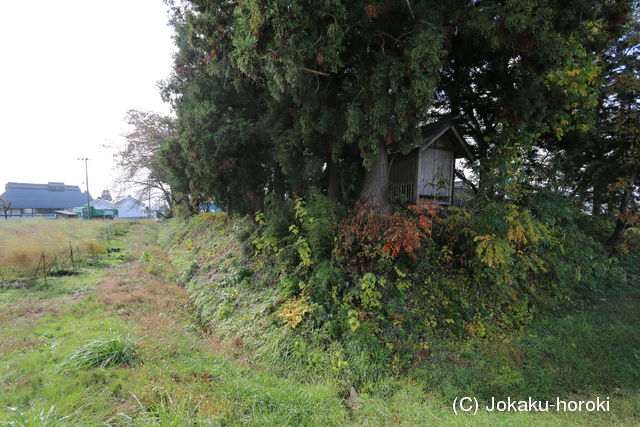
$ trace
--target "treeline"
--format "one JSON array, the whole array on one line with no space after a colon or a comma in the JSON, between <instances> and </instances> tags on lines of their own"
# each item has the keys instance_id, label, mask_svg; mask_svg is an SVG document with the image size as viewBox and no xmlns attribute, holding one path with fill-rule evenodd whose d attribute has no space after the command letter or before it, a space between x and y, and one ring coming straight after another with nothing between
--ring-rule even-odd
<instances>
[{"instance_id":1,"label":"treeline","mask_svg":"<svg viewBox=\"0 0 640 427\"><path fill-rule=\"evenodd\" d=\"M190 1L172 5L177 47L174 72L162 85L163 98L172 105L177 117L170 137L161 139L152 161L170 185L174 205L197 212L202 202L211 200L232 214L251 214L256 224L238 228L246 256L233 258L254 274L252 279L225 282L277 292L283 303L274 308L287 328L313 335L320 330L337 343L354 338L392 343L393 351L375 347L386 356L415 358L423 342L435 332L450 336L495 337L529 323L545 306L579 299L580 295L637 285L640 233L624 231L638 220L638 171L640 166L638 1L349 1ZM475 194L465 209L443 209L430 201L398 210L388 199L390 152L408 152L420 137L421 126L452 116L470 144L474 156L457 174ZM222 218L204 215L190 220L204 231ZM194 268L209 261L203 256L194 261Z\"/></svg>"},{"instance_id":2,"label":"treeline","mask_svg":"<svg viewBox=\"0 0 640 427\"><path fill-rule=\"evenodd\" d=\"M637 206L640 157L638 1L499 2L495 1L419 1L225 2L207 1L170 2L178 49L173 73L162 85L163 98L176 110L176 122L154 150L153 168L174 193L165 199L191 206L194 211L201 201L212 200L227 210L243 214L265 210L265 198L290 199L305 197L317 190L348 208L356 201L374 201L383 214L391 211L387 194L390 152L407 152L419 137L420 126L444 117L460 117L456 123L471 144L475 156L458 175L482 199L522 204L541 186L574 198L595 215L618 214L619 223L609 242L615 245Z\"/></svg>"}]
</instances>

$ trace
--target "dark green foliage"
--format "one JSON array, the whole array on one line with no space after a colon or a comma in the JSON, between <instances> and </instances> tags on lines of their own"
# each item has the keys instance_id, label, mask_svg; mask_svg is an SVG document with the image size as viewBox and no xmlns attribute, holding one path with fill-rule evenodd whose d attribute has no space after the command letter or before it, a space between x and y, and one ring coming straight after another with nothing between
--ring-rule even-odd
<instances>
[{"instance_id":1,"label":"dark green foliage","mask_svg":"<svg viewBox=\"0 0 640 427\"><path fill-rule=\"evenodd\" d=\"M336 227L319 227L317 214L312 214L314 204L321 206L329 202L318 197L307 205L301 200L278 209L278 218L266 217L254 233L252 242L258 264L268 266L275 275L272 279L284 299L304 297L309 310L295 330L311 332L327 322L334 339L347 339L345 334L365 328L381 342L389 344L398 357L397 370L409 366L420 354L423 343L434 337L493 339L526 326L541 312L591 292L605 293L627 288L635 283L622 267L625 261L611 255L602 242L611 223L577 212L572 200L546 192L529 193L526 209L515 205L488 201L462 209L449 208L440 221L434 220L431 235L422 237L414 255L402 252L395 256L384 252L386 229L393 221L381 218L371 210L353 211ZM331 258L314 254L319 247L308 245L319 228L325 241L333 241Z\"/></svg>"},{"instance_id":2,"label":"dark green foliage","mask_svg":"<svg viewBox=\"0 0 640 427\"><path fill-rule=\"evenodd\" d=\"M284 4L278 1L228 3L211 0L193 0L174 10L178 47L174 75L164 84L164 97L172 102L178 115L178 139L164 157L175 178L193 193L213 198L234 212L259 211L265 194L274 194L277 198L309 197L314 187L334 200L377 200L381 212L389 212L386 198L388 150L407 152L419 137L421 125L440 115L463 115L459 124L473 140L478 162L473 162L483 197L509 197L516 202L522 195L521 187L533 176L546 175L535 164L540 146L552 154L558 152L552 144L566 133L584 130L589 126L597 85L598 70L593 59L607 48L607 39L619 37L632 9L631 2L623 1L604 5L597 1L558 2L534 1L517 3L440 1L378 3L363 1Z\"/></svg>"},{"instance_id":3,"label":"dark green foliage","mask_svg":"<svg viewBox=\"0 0 640 427\"><path fill-rule=\"evenodd\" d=\"M344 208L336 202L314 191L310 196L309 203L305 206L306 214L311 220L304 221L302 227L304 231L312 253L315 262L320 262L330 258L334 244L334 240L338 224L344 216Z\"/></svg>"},{"instance_id":4,"label":"dark green foliage","mask_svg":"<svg viewBox=\"0 0 640 427\"><path fill-rule=\"evenodd\" d=\"M483 347L484 343L501 343L555 310L579 307L586 299L637 287L637 245L631 233L615 254L604 245L613 227L612 217L588 216L586 195L606 188L612 202L627 193L625 214L633 213L636 155L631 118L609 123L623 109L620 94L631 95L626 104L635 112L635 89L607 91L598 61L629 28L635 2L551 1L296 2L264 1L228 2L193 0L176 15L179 48L175 74L165 88L178 113L178 136L165 147L164 162L194 198L212 198L231 213L250 214L256 224L242 231L244 258L209 261L189 286L200 320L246 342L262 363L283 375L328 376L347 391L350 385L372 390L381 370L399 374L424 364L449 364L443 340L459 344L455 361L460 368L456 383L445 386L457 391L524 395L531 372L514 363L513 357ZM466 166L476 192L464 208L439 209L427 204L391 212L386 195L390 152L408 152L420 136L420 126L442 116L455 116L475 155ZM426 384L444 385L447 379L425 375ZM631 223L636 219L619 216L617 225ZM536 390L560 389L541 384ZM612 66L622 66L609 55ZM467 365L466 357L481 367Z\"/></svg>"}]
</instances>

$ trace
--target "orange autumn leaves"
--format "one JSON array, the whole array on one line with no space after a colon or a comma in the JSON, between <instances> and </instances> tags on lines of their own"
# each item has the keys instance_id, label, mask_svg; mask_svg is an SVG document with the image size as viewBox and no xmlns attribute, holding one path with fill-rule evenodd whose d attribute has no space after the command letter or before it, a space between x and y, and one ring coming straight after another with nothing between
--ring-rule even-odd
<instances>
[{"instance_id":1,"label":"orange autumn leaves","mask_svg":"<svg viewBox=\"0 0 640 427\"><path fill-rule=\"evenodd\" d=\"M419 200L417 204L407 207L416 217L412 218L397 214L393 215L389 217L390 225L384 234L384 244L382 252L396 258L403 252L415 259L415 252L420 249L422 239L426 238L431 236L433 224L441 219L440 218L437 211L443 208L433 201L423 200Z\"/></svg>"}]
</instances>

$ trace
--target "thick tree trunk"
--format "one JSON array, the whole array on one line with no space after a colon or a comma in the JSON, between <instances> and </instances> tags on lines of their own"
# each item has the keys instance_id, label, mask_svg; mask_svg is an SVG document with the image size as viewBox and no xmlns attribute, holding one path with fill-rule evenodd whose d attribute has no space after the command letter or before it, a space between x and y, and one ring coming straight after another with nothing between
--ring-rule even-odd
<instances>
[{"instance_id":1,"label":"thick tree trunk","mask_svg":"<svg viewBox=\"0 0 640 427\"><path fill-rule=\"evenodd\" d=\"M330 155L327 161L327 196L330 200L337 201L339 200L339 190L338 179L337 168L335 164Z\"/></svg>"},{"instance_id":2,"label":"thick tree trunk","mask_svg":"<svg viewBox=\"0 0 640 427\"><path fill-rule=\"evenodd\" d=\"M361 203L374 202L378 203L378 211L382 214L391 214L391 206L388 199L389 167L388 157L386 152L386 148L381 140L378 147L378 151L373 163L370 168L366 171L362 188L360 194L359 199Z\"/></svg>"},{"instance_id":3,"label":"thick tree trunk","mask_svg":"<svg viewBox=\"0 0 640 427\"><path fill-rule=\"evenodd\" d=\"M257 212L264 211L264 202L265 196L264 191L260 190L256 190L250 194L251 210L253 215L257 213Z\"/></svg>"},{"instance_id":4,"label":"thick tree trunk","mask_svg":"<svg viewBox=\"0 0 640 427\"><path fill-rule=\"evenodd\" d=\"M476 193L480 198L493 200L495 198L495 194L494 190L495 186L495 177L488 171L486 166L483 164L484 160L480 160L479 177L477 191Z\"/></svg>"},{"instance_id":5,"label":"thick tree trunk","mask_svg":"<svg viewBox=\"0 0 640 427\"><path fill-rule=\"evenodd\" d=\"M622 199L620 210L621 213L616 222L616 225L613 232L607 241L606 245L613 248L617 246L620 242L624 233L627 224L626 220L621 219L621 215L626 209L628 205L628 193L625 189Z\"/></svg>"},{"instance_id":6,"label":"thick tree trunk","mask_svg":"<svg viewBox=\"0 0 640 427\"><path fill-rule=\"evenodd\" d=\"M613 249L620 243L627 225L626 216L633 190L633 187L638 174L638 167L633 172L631 177L624 190L619 209L619 215L613 232L605 244Z\"/></svg>"}]
</instances>

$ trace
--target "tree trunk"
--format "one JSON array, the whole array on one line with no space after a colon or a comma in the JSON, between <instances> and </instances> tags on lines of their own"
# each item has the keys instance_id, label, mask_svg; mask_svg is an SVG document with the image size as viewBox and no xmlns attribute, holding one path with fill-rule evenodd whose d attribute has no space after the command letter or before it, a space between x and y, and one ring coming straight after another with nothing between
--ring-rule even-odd
<instances>
[{"instance_id":1,"label":"tree trunk","mask_svg":"<svg viewBox=\"0 0 640 427\"><path fill-rule=\"evenodd\" d=\"M378 203L378 211L382 214L391 214L391 206L388 199L389 169L389 164L385 145L380 141L375 159L370 168L366 171L362 188L360 194L359 199L361 203L374 202Z\"/></svg>"},{"instance_id":2,"label":"tree trunk","mask_svg":"<svg viewBox=\"0 0 640 427\"><path fill-rule=\"evenodd\" d=\"M330 154L327 163L327 180L328 178L327 187L327 195L330 200L337 201L339 200L339 190L338 179L337 168Z\"/></svg>"},{"instance_id":3,"label":"tree trunk","mask_svg":"<svg viewBox=\"0 0 640 427\"><path fill-rule=\"evenodd\" d=\"M632 195L634 184L638 174L638 168L635 168L629 181L625 187L622 197L619 209L619 213L613 233L609 238L605 244L609 247L614 248L619 244L621 240L627 225L626 214L629 207L629 203Z\"/></svg>"},{"instance_id":4,"label":"tree trunk","mask_svg":"<svg viewBox=\"0 0 640 427\"><path fill-rule=\"evenodd\" d=\"M476 194L482 199L492 200L495 199L495 176L489 171L487 166L484 163L488 160L484 159L480 161L479 170L478 185Z\"/></svg>"},{"instance_id":5,"label":"tree trunk","mask_svg":"<svg viewBox=\"0 0 640 427\"><path fill-rule=\"evenodd\" d=\"M257 190L250 193L251 210L254 215L258 212L264 211L264 203L265 195L263 190Z\"/></svg>"}]
</instances>

